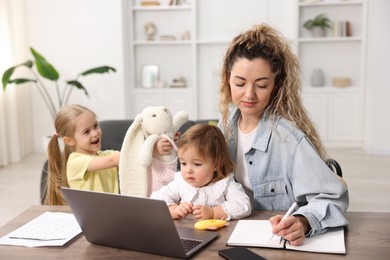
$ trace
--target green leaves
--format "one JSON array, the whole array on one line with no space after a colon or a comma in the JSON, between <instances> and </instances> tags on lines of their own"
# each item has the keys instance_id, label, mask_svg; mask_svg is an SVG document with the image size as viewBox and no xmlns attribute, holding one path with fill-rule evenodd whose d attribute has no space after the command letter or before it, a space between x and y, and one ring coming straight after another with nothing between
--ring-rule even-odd
<instances>
[{"instance_id":1,"label":"green leaves","mask_svg":"<svg viewBox=\"0 0 390 260\"><path fill-rule=\"evenodd\" d=\"M55 81L59 80L59 74L53 66L49 63L46 60L42 55L37 52L32 48L30 48L31 52L35 59L35 63L39 74L43 77L50 80ZM11 80L11 78L14 72L18 67L25 66L32 70L33 65L34 65L33 61L29 60L23 63L12 67L8 69L3 73L2 80L3 90L5 91L8 84L22 84L28 82L38 82L34 79L30 79L18 78Z\"/></svg>"},{"instance_id":2,"label":"green leaves","mask_svg":"<svg viewBox=\"0 0 390 260\"><path fill-rule=\"evenodd\" d=\"M324 29L326 28L330 28L331 26L330 21L326 16L325 14L318 14L314 19L310 19L304 22L303 27L309 30L311 30L313 27L318 26Z\"/></svg>"},{"instance_id":3,"label":"green leaves","mask_svg":"<svg viewBox=\"0 0 390 260\"><path fill-rule=\"evenodd\" d=\"M98 74L109 73L110 71L115 72L116 72L116 69L112 67L106 66L100 66L102 67L98 67L91 69L90 69L80 74L83 76L85 76L91 74Z\"/></svg>"},{"instance_id":4,"label":"green leaves","mask_svg":"<svg viewBox=\"0 0 390 260\"><path fill-rule=\"evenodd\" d=\"M76 75L78 76L73 80L67 80L65 85L61 85L58 83L60 76L56 69L39 53L34 48L29 48L34 58L34 61L29 60L21 64L16 65L7 69L2 76L2 80L3 90L6 90L7 85L12 84L21 84L31 82L35 85L44 102L53 118L53 120L59 109L61 109L65 104L66 106L73 89L77 88L83 91L86 96L89 97L89 93L82 83L78 80L80 76L85 76L93 74L100 74L112 72L116 72L115 68L108 66L102 66L93 68ZM18 67L27 67L30 73L32 78L12 78ZM47 86L46 82L42 81L39 76L54 82L51 86ZM34 63L37 71L37 73L33 68ZM51 92L49 88L53 88ZM53 94L54 90L56 94Z\"/></svg>"},{"instance_id":5,"label":"green leaves","mask_svg":"<svg viewBox=\"0 0 390 260\"><path fill-rule=\"evenodd\" d=\"M15 84L21 84L25 83L30 82L36 83L37 81L33 79L17 78L18 79L10 80L9 82L10 84L14 83Z\"/></svg>"},{"instance_id":6,"label":"green leaves","mask_svg":"<svg viewBox=\"0 0 390 260\"><path fill-rule=\"evenodd\" d=\"M59 78L59 74L56 70L51 64L46 61L46 59L32 48L30 48L31 52L35 59L35 63L37 67L37 69L40 75L45 78L53 81L57 81Z\"/></svg>"},{"instance_id":7,"label":"green leaves","mask_svg":"<svg viewBox=\"0 0 390 260\"><path fill-rule=\"evenodd\" d=\"M8 69L3 73L2 80L3 90L5 91L8 84L13 84L11 83L20 84L27 82L36 82L35 80L31 79L21 79L23 78L11 80L11 78L16 68L23 66L25 66L31 69L33 65L33 61L29 60L23 63L12 67Z\"/></svg>"},{"instance_id":8,"label":"green leaves","mask_svg":"<svg viewBox=\"0 0 390 260\"><path fill-rule=\"evenodd\" d=\"M79 89L83 90L86 96L89 97L89 95L86 89L79 81L75 80L69 80L71 81L66 81L68 84L73 86Z\"/></svg>"},{"instance_id":9,"label":"green leaves","mask_svg":"<svg viewBox=\"0 0 390 260\"><path fill-rule=\"evenodd\" d=\"M4 91L6 90L6 86L9 84L10 80L11 77L15 69L15 67L12 67L10 68L3 73L2 80L3 89Z\"/></svg>"}]
</instances>

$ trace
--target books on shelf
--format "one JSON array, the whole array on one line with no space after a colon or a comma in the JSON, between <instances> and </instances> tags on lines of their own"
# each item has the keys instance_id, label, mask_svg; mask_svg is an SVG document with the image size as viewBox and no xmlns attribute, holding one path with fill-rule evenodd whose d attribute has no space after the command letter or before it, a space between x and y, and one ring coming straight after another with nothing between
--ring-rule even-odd
<instances>
[{"instance_id":1,"label":"books on shelf","mask_svg":"<svg viewBox=\"0 0 390 260\"><path fill-rule=\"evenodd\" d=\"M351 25L352 24L348 21L344 21L336 20L338 21L333 21L333 36L336 37L348 37L352 36Z\"/></svg>"},{"instance_id":2,"label":"books on shelf","mask_svg":"<svg viewBox=\"0 0 390 260\"><path fill-rule=\"evenodd\" d=\"M342 254L346 254L344 235L344 227L334 228L330 229L325 233L315 237L305 238L303 245L297 246L290 245L289 242L276 235L270 240L272 236L272 226L268 220L239 220L236 226L227 242L228 246L264 247L271 248L277 248L301 251L325 253Z\"/></svg>"},{"instance_id":3,"label":"books on shelf","mask_svg":"<svg viewBox=\"0 0 390 260\"><path fill-rule=\"evenodd\" d=\"M140 6L159 6L160 4L160 2L158 1L147 0L143 0L140 2Z\"/></svg>"}]
</instances>

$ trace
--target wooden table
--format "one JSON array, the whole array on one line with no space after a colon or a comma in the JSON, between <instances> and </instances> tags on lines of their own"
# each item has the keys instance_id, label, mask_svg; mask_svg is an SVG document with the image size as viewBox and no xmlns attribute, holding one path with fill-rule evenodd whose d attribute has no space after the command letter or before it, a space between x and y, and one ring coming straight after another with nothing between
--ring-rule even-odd
<instances>
[{"instance_id":1,"label":"wooden table","mask_svg":"<svg viewBox=\"0 0 390 260\"><path fill-rule=\"evenodd\" d=\"M255 248L250 249L268 259L381 259L390 259L390 213L354 212L347 212L346 216L350 224L346 229L345 235L347 255L326 254L303 252L279 249ZM141 259L162 258L160 259L168 258L150 254L94 245L89 243L82 234L81 234L62 247L48 247L34 248L0 245L0 259L114 259L131 259L136 258ZM0 236L3 236L16 229L46 211L50 211L71 212L67 206L33 206L0 228ZM227 247L225 245L236 224L236 221L231 221L228 226L218 231L221 235L217 239L199 253L192 258L196 259L223 259L217 255L219 250ZM267 219L277 213L282 213L284 212L262 211L255 211L249 219ZM187 218L176 222L177 226L192 226L195 219Z\"/></svg>"}]
</instances>

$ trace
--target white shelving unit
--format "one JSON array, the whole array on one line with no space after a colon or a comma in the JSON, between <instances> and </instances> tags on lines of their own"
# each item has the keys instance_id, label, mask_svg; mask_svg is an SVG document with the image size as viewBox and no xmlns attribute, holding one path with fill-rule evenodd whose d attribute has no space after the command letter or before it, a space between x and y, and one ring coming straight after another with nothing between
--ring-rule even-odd
<instances>
[{"instance_id":1,"label":"white shelving unit","mask_svg":"<svg viewBox=\"0 0 390 260\"><path fill-rule=\"evenodd\" d=\"M364 93L365 87L364 82L365 46L366 0L342 0L325 1L311 4L303 2L298 2L298 37L297 41L298 53L302 70L302 78L303 100L305 105L318 127L321 137L327 146L361 146L363 141L363 127ZM321 13L325 14L332 21L349 21L351 25L352 36L345 37L334 36L332 30L328 30L326 38L313 38L308 31L303 28L303 22ZM314 69L321 69L325 77L325 85L321 87L311 86L310 79L311 74ZM351 81L351 85L347 87L336 87L331 85L333 77L348 77Z\"/></svg>"},{"instance_id":2,"label":"white shelving unit","mask_svg":"<svg viewBox=\"0 0 390 260\"><path fill-rule=\"evenodd\" d=\"M295 14L290 11L297 5L294 1L288 0L185 0L186 5L176 6L168 6L168 0L160 0L161 6L140 6L140 0L123 0L124 10L124 28L125 58L126 80L127 116L132 118L141 111L144 107L152 105L166 105L174 113L180 110L185 110L189 112L190 120L219 118L218 101L218 92L223 55L234 36L255 24L264 22L277 23L278 28L290 38L295 39L295 25L290 21L295 21ZM156 64L160 67L159 79L169 85L174 78L185 77L187 84L185 88L143 88L141 82L141 67L147 64ZM158 29L154 41L147 41L143 28L148 21L154 23ZM185 40L160 41L160 35L177 35L189 31L190 38ZM281 14L285 19L283 23L279 18Z\"/></svg>"},{"instance_id":3,"label":"white shelving unit","mask_svg":"<svg viewBox=\"0 0 390 260\"><path fill-rule=\"evenodd\" d=\"M143 110L143 107L157 105L166 105L174 115L177 111L184 110L188 111L191 118L197 118L197 112L196 105L197 95L195 90L196 80L194 76L191 72L194 70L196 54L194 22L193 22L196 11L194 5L177 5L141 6L137 0L126 0L124 3L126 31L124 34L127 58L125 60L126 68L129 72L126 80L128 88L127 93L129 100L128 109L132 118ZM149 88L142 87L142 67L145 65L158 65L159 69L159 73L158 77L159 83L155 87ZM147 40L144 30L144 25L150 22L156 26L156 33L152 40ZM187 81L185 87L175 88L170 87L174 80L182 77ZM173 39L161 39L161 36L167 36L175 38ZM182 39L185 32L189 37ZM172 23L172 19L179 22Z\"/></svg>"}]
</instances>

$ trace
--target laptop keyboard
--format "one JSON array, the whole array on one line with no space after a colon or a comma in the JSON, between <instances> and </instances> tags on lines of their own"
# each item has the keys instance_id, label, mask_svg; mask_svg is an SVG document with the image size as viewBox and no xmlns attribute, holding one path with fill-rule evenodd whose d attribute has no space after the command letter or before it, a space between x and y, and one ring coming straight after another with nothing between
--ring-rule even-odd
<instances>
[{"instance_id":1,"label":"laptop keyboard","mask_svg":"<svg viewBox=\"0 0 390 260\"><path fill-rule=\"evenodd\" d=\"M186 253L187 252L189 251L201 243L203 242L199 240L187 239L181 238L181 240L183 247Z\"/></svg>"}]
</instances>

